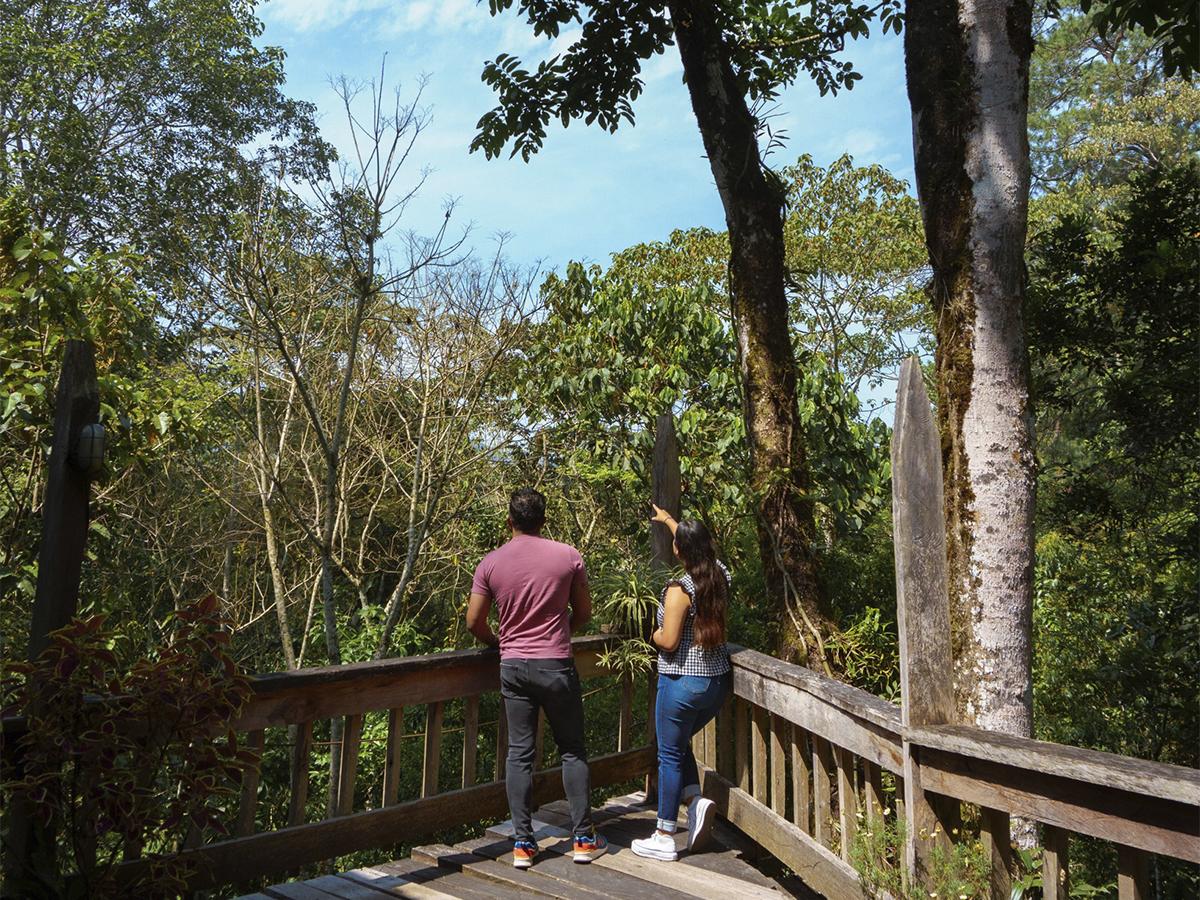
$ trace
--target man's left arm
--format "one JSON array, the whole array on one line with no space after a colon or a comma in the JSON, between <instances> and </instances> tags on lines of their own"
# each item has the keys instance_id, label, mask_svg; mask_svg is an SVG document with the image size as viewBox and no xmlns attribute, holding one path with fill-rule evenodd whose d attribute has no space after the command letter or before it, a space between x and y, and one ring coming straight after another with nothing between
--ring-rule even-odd
<instances>
[{"instance_id":1,"label":"man's left arm","mask_svg":"<svg viewBox=\"0 0 1200 900\"><path fill-rule=\"evenodd\" d=\"M499 639L493 631L488 620L492 602L490 597L473 591L470 595L466 615L466 624L468 629L481 643L494 648L499 646Z\"/></svg>"}]
</instances>

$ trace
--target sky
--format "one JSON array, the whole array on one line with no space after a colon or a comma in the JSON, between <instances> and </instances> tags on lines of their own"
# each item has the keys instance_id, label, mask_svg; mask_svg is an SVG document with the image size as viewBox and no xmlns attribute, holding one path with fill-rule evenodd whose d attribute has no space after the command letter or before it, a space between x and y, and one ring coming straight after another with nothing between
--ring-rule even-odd
<instances>
[{"instance_id":1,"label":"sky","mask_svg":"<svg viewBox=\"0 0 1200 900\"><path fill-rule=\"evenodd\" d=\"M504 51L519 56L528 67L569 45L576 32L566 31L553 41L537 37L514 11L490 18L487 5L467 0L269 0L258 9L266 28L261 42L285 49L288 95L316 103L323 135L344 151L349 133L331 78L343 75L358 81L376 80L386 57L386 82L409 100L426 78L421 100L431 119L413 150L406 186L428 169L427 179L399 227L429 234L439 226L447 201L456 203L452 223L460 230L469 226L469 247L489 255L503 233L507 255L514 263L555 271L573 260L606 264L611 254L639 242L665 239L673 229L703 226L724 230L723 214L686 93L675 47L643 69L645 91L635 104L636 124L612 134L576 121L567 129L552 123L543 149L528 162L468 152L478 118L496 104L480 77L484 63ZM858 164L879 163L912 184L911 128L904 81L901 37L876 35L848 46L846 56L864 76L852 91L824 98L805 80L782 93L773 126L787 133L787 144L768 160L779 167L808 152L821 164L850 152Z\"/></svg>"}]
</instances>

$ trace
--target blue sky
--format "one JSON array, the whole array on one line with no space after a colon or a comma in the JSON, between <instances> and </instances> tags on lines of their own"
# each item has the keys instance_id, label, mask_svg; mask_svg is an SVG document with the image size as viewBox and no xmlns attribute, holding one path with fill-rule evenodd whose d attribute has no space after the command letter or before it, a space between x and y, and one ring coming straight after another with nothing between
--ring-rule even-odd
<instances>
[{"instance_id":1,"label":"blue sky","mask_svg":"<svg viewBox=\"0 0 1200 900\"><path fill-rule=\"evenodd\" d=\"M576 123L566 130L552 124L544 149L528 163L506 159L489 160L467 151L478 117L495 105L492 93L479 79L484 62L503 52L514 53L530 64L570 42L569 30L553 42L539 37L512 11L494 19L473 0L271 0L259 8L266 27L262 41L286 50L287 92L318 104L323 133L338 146L346 146L347 128L329 79L340 74L359 80L375 78L386 53L389 84L400 83L404 97L411 96L422 76L430 78L422 98L433 118L413 152L412 177L428 166L430 176L402 226L426 233L437 227L445 200L456 199L455 220L472 226L470 243L481 252L489 252L498 233L508 234L507 252L514 262L559 270L570 260L606 263L610 254L638 242L665 238L672 229L695 226L724 227L723 215L686 94L675 49L650 62L642 74L647 88L636 105L637 124L612 134ZM864 76L853 91L824 98L806 81L783 93L774 125L788 132L787 145L770 159L782 166L806 151L823 163L849 151L859 164L877 162L912 183L911 134L900 37L877 35L848 47L847 56Z\"/></svg>"}]
</instances>

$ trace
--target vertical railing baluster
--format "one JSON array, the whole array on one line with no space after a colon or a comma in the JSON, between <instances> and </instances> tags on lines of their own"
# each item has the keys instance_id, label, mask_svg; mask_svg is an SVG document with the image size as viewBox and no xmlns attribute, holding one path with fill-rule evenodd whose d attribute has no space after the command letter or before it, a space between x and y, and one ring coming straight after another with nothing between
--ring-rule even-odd
<instances>
[{"instance_id":1,"label":"vertical railing baluster","mask_svg":"<svg viewBox=\"0 0 1200 900\"><path fill-rule=\"evenodd\" d=\"M771 793L770 802L772 810L781 817L786 817L787 775L786 732L790 732L787 722L778 715L772 714L770 719L771 725L770 759L771 775Z\"/></svg>"},{"instance_id":2,"label":"vertical railing baluster","mask_svg":"<svg viewBox=\"0 0 1200 900\"><path fill-rule=\"evenodd\" d=\"M980 836L984 851L989 861L989 887L991 900L1009 900L1011 893L1011 877L1010 872L1012 851L1010 832L1010 816L1004 811L981 807Z\"/></svg>"},{"instance_id":3,"label":"vertical railing baluster","mask_svg":"<svg viewBox=\"0 0 1200 900\"><path fill-rule=\"evenodd\" d=\"M854 757L847 749L834 745L834 758L837 775L841 858L846 861L850 860L852 847L857 831L857 797L854 785Z\"/></svg>"},{"instance_id":4,"label":"vertical railing baluster","mask_svg":"<svg viewBox=\"0 0 1200 900\"><path fill-rule=\"evenodd\" d=\"M814 813L813 834L817 841L832 850L832 824L833 820L832 799L832 785L835 777L835 768L832 749L828 741L816 735L812 735L814 754Z\"/></svg>"},{"instance_id":5,"label":"vertical railing baluster","mask_svg":"<svg viewBox=\"0 0 1200 900\"><path fill-rule=\"evenodd\" d=\"M464 710L462 787L466 788L476 784L480 697L476 695L467 698L464 703Z\"/></svg>"},{"instance_id":6,"label":"vertical railing baluster","mask_svg":"<svg viewBox=\"0 0 1200 900\"><path fill-rule=\"evenodd\" d=\"M252 834L254 830L258 790L261 772L261 763L265 741L264 729L257 729L248 733L246 737L246 748L258 755L259 761L244 770L240 794L239 811L234 830L234 836L246 836Z\"/></svg>"},{"instance_id":7,"label":"vertical railing baluster","mask_svg":"<svg viewBox=\"0 0 1200 900\"><path fill-rule=\"evenodd\" d=\"M769 790L767 774L767 737L769 729L769 714L767 710L758 706L753 706L753 720L752 739L753 795L756 800L764 805L769 802Z\"/></svg>"},{"instance_id":8,"label":"vertical railing baluster","mask_svg":"<svg viewBox=\"0 0 1200 900\"><path fill-rule=\"evenodd\" d=\"M1148 900L1150 895L1149 886L1149 854L1138 849L1122 845L1118 847L1118 900Z\"/></svg>"},{"instance_id":9,"label":"vertical railing baluster","mask_svg":"<svg viewBox=\"0 0 1200 900\"><path fill-rule=\"evenodd\" d=\"M312 742L313 722L310 720L294 725L294 742L292 746L290 778L289 809L287 823L289 827L302 824L306 821L306 810L310 781L310 761Z\"/></svg>"},{"instance_id":10,"label":"vertical railing baluster","mask_svg":"<svg viewBox=\"0 0 1200 900\"><path fill-rule=\"evenodd\" d=\"M340 766L336 813L337 817L347 815L353 810L354 794L358 760L360 751L364 717L361 713L346 716L343 732L342 751L340 758Z\"/></svg>"},{"instance_id":11,"label":"vertical railing baluster","mask_svg":"<svg viewBox=\"0 0 1200 900\"><path fill-rule=\"evenodd\" d=\"M404 707L396 707L388 710L388 724L385 753L382 797L380 806L385 807L397 804L398 799L402 760L401 754L404 735Z\"/></svg>"},{"instance_id":12,"label":"vertical railing baluster","mask_svg":"<svg viewBox=\"0 0 1200 900\"><path fill-rule=\"evenodd\" d=\"M429 797L438 793L439 784L440 753L444 707L444 701L438 701L427 705L422 784L421 797Z\"/></svg>"},{"instance_id":13,"label":"vertical railing baluster","mask_svg":"<svg viewBox=\"0 0 1200 900\"><path fill-rule=\"evenodd\" d=\"M1069 832L1051 825L1043 825L1043 900L1067 900L1070 896L1069 867Z\"/></svg>"},{"instance_id":14,"label":"vertical railing baluster","mask_svg":"<svg viewBox=\"0 0 1200 900\"><path fill-rule=\"evenodd\" d=\"M621 677L620 684L619 717L617 743L617 750L622 751L630 749L632 745L633 711L633 681L630 675L626 674Z\"/></svg>"},{"instance_id":15,"label":"vertical railing baluster","mask_svg":"<svg viewBox=\"0 0 1200 900\"><path fill-rule=\"evenodd\" d=\"M750 765L749 761L750 743L750 708L748 702L739 697L734 700L735 725L734 730L735 754L735 763L737 783L740 789L748 792L750 788Z\"/></svg>"},{"instance_id":16,"label":"vertical railing baluster","mask_svg":"<svg viewBox=\"0 0 1200 900\"><path fill-rule=\"evenodd\" d=\"M804 832L812 834L811 798L812 790L812 761L807 732L801 726L792 724L791 742L793 797L792 821Z\"/></svg>"}]
</instances>

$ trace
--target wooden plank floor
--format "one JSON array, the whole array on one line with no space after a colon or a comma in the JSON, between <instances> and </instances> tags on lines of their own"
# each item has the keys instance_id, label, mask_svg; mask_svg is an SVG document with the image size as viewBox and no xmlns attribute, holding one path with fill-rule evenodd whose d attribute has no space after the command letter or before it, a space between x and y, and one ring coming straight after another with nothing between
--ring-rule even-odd
<instances>
[{"instance_id":1,"label":"wooden plank floor","mask_svg":"<svg viewBox=\"0 0 1200 900\"><path fill-rule=\"evenodd\" d=\"M399 897L420 900L503 900L526 897L596 900L601 897L637 900L691 900L716 897L775 900L791 897L815 898L819 897L794 878L770 877L749 862L754 847L733 828L718 822L711 845L691 854L685 850L686 834L676 837L681 850L678 862L668 863L636 857L629 848L631 840L651 834L656 812L640 804L641 794L613 799L594 812L594 820L611 845L608 853L587 865L575 865L570 858L569 821L565 800L546 805L535 813L536 836L541 850L531 870L515 870L511 865L511 821L489 829L484 837L451 846L434 844L414 849L411 858L310 880L275 885L239 900L382 900Z\"/></svg>"}]
</instances>

